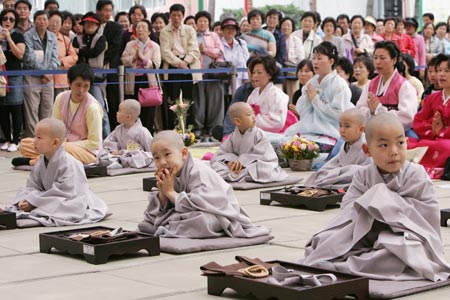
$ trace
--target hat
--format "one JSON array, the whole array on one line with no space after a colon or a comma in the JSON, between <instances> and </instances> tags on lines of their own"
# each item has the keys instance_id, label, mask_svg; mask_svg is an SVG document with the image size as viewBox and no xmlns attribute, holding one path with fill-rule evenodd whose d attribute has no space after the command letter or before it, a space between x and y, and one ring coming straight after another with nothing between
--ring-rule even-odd
<instances>
[{"instance_id":1,"label":"hat","mask_svg":"<svg viewBox=\"0 0 450 300\"><path fill-rule=\"evenodd\" d=\"M88 13L84 15L80 23L82 26L84 23L85 22L92 22L98 24L100 24L100 19L97 14L89 13Z\"/></svg>"},{"instance_id":2,"label":"hat","mask_svg":"<svg viewBox=\"0 0 450 300\"><path fill-rule=\"evenodd\" d=\"M416 19L414 18L409 17L405 19L405 27L406 25L406 24L410 24L414 26L416 28L418 28L418 23Z\"/></svg>"},{"instance_id":3,"label":"hat","mask_svg":"<svg viewBox=\"0 0 450 300\"><path fill-rule=\"evenodd\" d=\"M225 18L221 23L221 29L223 29L228 26L236 27L234 28L237 30L239 30L239 25L237 21L233 18Z\"/></svg>"},{"instance_id":4,"label":"hat","mask_svg":"<svg viewBox=\"0 0 450 300\"><path fill-rule=\"evenodd\" d=\"M365 19L365 23L367 24L368 23L374 26L375 28L376 26L376 22L375 18L371 16L367 16Z\"/></svg>"}]
</instances>

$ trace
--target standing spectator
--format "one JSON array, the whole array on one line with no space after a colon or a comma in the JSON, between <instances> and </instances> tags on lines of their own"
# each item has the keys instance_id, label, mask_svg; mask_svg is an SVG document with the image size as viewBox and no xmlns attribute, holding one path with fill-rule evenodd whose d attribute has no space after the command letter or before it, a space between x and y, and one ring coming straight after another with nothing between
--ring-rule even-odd
<instances>
[{"instance_id":1,"label":"standing spectator","mask_svg":"<svg viewBox=\"0 0 450 300\"><path fill-rule=\"evenodd\" d=\"M237 22L234 18L225 18L221 23L221 27L223 35L221 40L224 48L224 61L231 61L233 65L239 68L246 68L246 63L249 57L249 54L246 42L241 39L236 37L237 33L239 30L239 26ZM248 80L248 74L245 70L245 72L238 72L236 79L236 89L237 89ZM232 94L229 88L226 94L230 95Z\"/></svg>"},{"instance_id":2,"label":"standing spectator","mask_svg":"<svg viewBox=\"0 0 450 300\"><path fill-rule=\"evenodd\" d=\"M341 26L343 30L342 35L344 35L348 33L349 31L350 19L348 15L346 14L341 14L335 19L337 20L337 24Z\"/></svg>"},{"instance_id":3,"label":"standing spectator","mask_svg":"<svg viewBox=\"0 0 450 300\"><path fill-rule=\"evenodd\" d=\"M122 44L120 53L123 53L123 49L124 50L126 45L129 41L137 39L137 36L136 27L139 22L144 19L147 19L147 12L144 6L140 5L134 5L129 9L128 16L130 20L131 24L130 28L126 31L125 30L122 36Z\"/></svg>"},{"instance_id":4,"label":"standing spectator","mask_svg":"<svg viewBox=\"0 0 450 300\"><path fill-rule=\"evenodd\" d=\"M105 36L108 46L104 58L104 68L108 69L111 68L117 68L120 63L121 51L122 27L117 23L110 21L114 7L114 6L111 0L99 0L96 5L96 11L100 18L101 22L99 33ZM109 123L111 126L111 130L115 128L117 124L116 118L116 114L118 110L119 102L119 88L117 83L119 80L117 73L112 74L107 74L107 81L106 92L109 111L108 110Z\"/></svg>"},{"instance_id":5,"label":"standing spectator","mask_svg":"<svg viewBox=\"0 0 450 300\"><path fill-rule=\"evenodd\" d=\"M291 18L284 18L281 23L281 31L285 34L286 38L286 59L284 65L286 67L292 68L296 68L300 61L304 59L304 50L302 40L298 37L291 34L295 31L295 21ZM285 88L290 100L289 103L292 103L292 98L294 93L299 87L299 83L296 74L293 72L286 75L291 76L295 76L295 78L287 78L285 82Z\"/></svg>"},{"instance_id":6,"label":"standing spectator","mask_svg":"<svg viewBox=\"0 0 450 300\"><path fill-rule=\"evenodd\" d=\"M436 36L439 40L438 53L442 53L448 55L450 55L450 42L447 38L446 36L449 31L449 26L445 22L441 22L436 25Z\"/></svg>"},{"instance_id":7,"label":"standing spectator","mask_svg":"<svg viewBox=\"0 0 450 300\"><path fill-rule=\"evenodd\" d=\"M276 42L276 54L275 58L277 62L279 67L283 66L286 60L286 36L280 30L280 24L282 17L282 13L276 9L270 9L266 15L266 24L267 24L265 29L271 32L275 38Z\"/></svg>"},{"instance_id":8,"label":"standing spectator","mask_svg":"<svg viewBox=\"0 0 450 300\"><path fill-rule=\"evenodd\" d=\"M44 4L44 10L48 12L52 11L56 11L59 10L59 5L58 1L54 0L46 0Z\"/></svg>"},{"instance_id":9,"label":"standing spectator","mask_svg":"<svg viewBox=\"0 0 450 300\"><path fill-rule=\"evenodd\" d=\"M24 34L26 49L23 59L23 63L24 69L33 70L54 70L59 68L60 64L58 57L57 42L56 35L48 30L49 22L47 12L40 10L34 14L34 21L35 27ZM24 98L25 104L24 108L25 116L25 136L30 137L34 135L34 128L39 120L50 117L52 112L52 106L54 97L53 84L53 75L47 75L37 76L27 75L24 78Z\"/></svg>"},{"instance_id":10,"label":"standing spectator","mask_svg":"<svg viewBox=\"0 0 450 300\"><path fill-rule=\"evenodd\" d=\"M178 4L174 4L169 8L170 14L170 23L162 29L160 34L161 50L161 55L163 62L164 69L200 69L200 53L195 30L191 27L182 23L185 11L184 5ZM179 99L180 95L180 91L182 91L183 98L192 100L192 92L194 88L192 80L196 82L202 79L201 73L183 74L164 74L164 79L177 82L170 82L166 83L169 98L172 100ZM195 124L192 104L189 112L187 124ZM174 128L174 114L169 114L169 128Z\"/></svg>"},{"instance_id":11,"label":"standing spectator","mask_svg":"<svg viewBox=\"0 0 450 300\"><path fill-rule=\"evenodd\" d=\"M144 19L138 22L135 27L137 37L138 38L128 42L122 55L121 59L125 67L137 69L158 69L161 64L161 57L159 45L150 40L151 24L149 20ZM138 99L139 89L148 87L157 86L155 74L130 74L126 74L126 82L127 82L125 94L130 95L134 99ZM154 128L154 123L155 107L142 107L140 116L142 123L153 135L155 131Z\"/></svg>"},{"instance_id":12,"label":"standing spectator","mask_svg":"<svg viewBox=\"0 0 450 300\"><path fill-rule=\"evenodd\" d=\"M363 29L364 25L364 18L360 15L354 15L351 20L351 31L344 35L343 38L346 49L351 52L351 64L355 60L358 55L367 55L371 56L373 53L373 43L371 38L369 35L365 34Z\"/></svg>"},{"instance_id":13,"label":"standing spectator","mask_svg":"<svg viewBox=\"0 0 450 300\"><path fill-rule=\"evenodd\" d=\"M365 33L371 37L373 44L379 41L383 40L375 31L377 25L376 22L375 18L371 16L367 16L364 20L364 29Z\"/></svg>"},{"instance_id":14,"label":"standing spectator","mask_svg":"<svg viewBox=\"0 0 450 300\"><path fill-rule=\"evenodd\" d=\"M87 63L92 68L102 69L107 46L106 37L99 33L100 19L98 15L92 12L89 12L84 15L80 24L83 26L83 32L76 37L73 41L73 46L78 55L78 63ZM103 137L105 138L110 132L110 125L106 110L104 98L106 93L104 89L105 76L103 74L99 74L94 77L94 83L102 83L102 90L99 86L91 84L89 92L100 104L103 110L102 122L103 126Z\"/></svg>"},{"instance_id":15,"label":"standing spectator","mask_svg":"<svg viewBox=\"0 0 450 300\"><path fill-rule=\"evenodd\" d=\"M314 48L320 44L323 40L317 35L316 35L313 29L314 25L317 21L317 17L315 13L311 12L305 12L301 18L302 29L294 31L293 35L298 37L302 40L304 48L305 56L306 59L311 59Z\"/></svg>"},{"instance_id":16,"label":"standing spectator","mask_svg":"<svg viewBox=\"0 0 450 300\"><path fill-rule=\"evenodd\" d=\"M17 0L4 0L3 3L3 10L10 9L14 9L14 5L16 1Z\"/></svg>"},{"instance_id":17,"label":"standing spectator","mask_svg":"<svg viewBox=\"0 0 450 300\"><path fill-rule=\"evenodd\" d=\"M277 51L275 38L272 33L266 30L262 29L262 25L264 22L264 15L262 11L255 9L250 11L248 15L248 20L250 24L251 30L240 36L247 42L248 49L251 56L260 55L269 55L276 58L276 51Z\"/></svg>"},{"instance_id":18,"label":"standing spectator","mask_svg":"<svg viewBox=\"0 0 450 300\"><path fill-rule=\"evenodd\" d=\"M417 21L413 18L406 18L405 21L406 34L408 34L412 39L414 43L415 47L415 56L413 57L416 63L419 73L419 78L423 81L425 77L426 61L426 55L425 42L423 37L416 32L418 25Z\"/></svg>"},{"instance_id":19,"label":"standing spectator","mask_svg":"<svg viewBox=\"0 0 450 300\"><path fill-rule=\"evenodd\" d=\"M380 35L379 36L385 32L384 21L383 19L376 19L376 34Z\"/></svg>"},{"instance_id":20,"label":"standing spectator","mask_svg":"<svg viewBox=\"0 0 450 300\"><path fill-rule=\"evenodd\" d=\"M19 19L17 23L15 31L17 32L24 33L28 31L32 28L33 28L33 24L30 20L30 16L32 7L31 3L27 0L17 0L15 4L14 3L14 8L17 12L19 16Z\"/></svg>"},{"instance_id":21,"label":"standing spectator","mask_svg":"<svg viewBox=\"0 0 450 300\"><path fill-rule=\"evenodd\" d=\"M431 23L427 23L423 25L422 35L425 43L426 59L427 64L434 57L438 54L439 41L437 37L435 35L435 28L433 24Z\"/></svg>"},{"instance_id":22,"label":"standing spectator","mask_svg":"<svg viewBox=\"0 0 450 300\"><path fill-rule=\"evenodd\" d=\"M80 24L82 19L82 15L80 14L75 14L74 16L74 20L72 28L72 32L73 31L75 35L82 34L83 28L84 27Z\"/></svg>"},{"instance_id":23,"label":"standing spectator","mask_svg":"<svg viewBox=\"0 0 450 300\"><path fill-rule=\"evenodd\" d=\"M183 23L186 25L191 26L196 32L197 28L195 20L195 17L192 15L190 15L185 18Z\"/></svg>"},{"instance_id":24,"label":"standing spectator","mask_svg":"<svg viewBox=\"0 0 450 300\"><path fill-rule=\"evenodd\" d=\"M245 17L243 17L240 22L240 34L243 34L251 30L251 28L247 18Z\"/></svg>"},{"instance_id":25,"label":"standing spectator","mask_svg":"<svg viewBox=\"0 0 450 300\"><path fill-rule=\"evenodd\" d=\"M68 37L71 43L76 34L72 31L73 25L75 23L75 19L73 14L68 11L64 11L62 12L63 16L63 23L61 27L60 31L62 35Z\"/></svg>"},{"instance_id":26,"label":"standing spectator","mask_svg":"<svg viewBox=\"0 0 450 300\"><path fill-rule=\"evenodd\" d=\"M114 20L121 25L124 32L124 33L130 30L130 20L128 12L122 11L118 13L117 13Z\"/></svg>"},{"instance_id":27,"label":"standing spectator","mask_svg":"<svg viewBox=\"0 0 450 300\"><path fill-rule=\"evenodd\" d=\"M159 39L161 31L164 27L168 25L168 20L165 14L161 13L154 13L151 18L152 28L152 34L154 38L153 39L156 43L160 44L160 39Z\"/></svg>"},{"instance_id":28,"label":"standing spectator","mask_svg":"<svg viewBox=\"0 0 450 300\"><path fill-rule=\"evenodd\" d=\"M405 20L401 18L398 18L396 27L396 31L397 35L401 38L403 46L404 46L404 50L400 52L410 55L411 57L415 57L415 47L414 42L411 37L407 34L405 32Z\"/></svg>"},{"instance_id":29,"label":"standing spectator","mask_svg":"<svg viewBox=\"0 0 450 300\"><path fill-rule=\"evenodd\" d=\"M60 62L60 69L67 70L77 62L78 56L74 49L70 40L68 37L61 34L60 30L62 26L63 14L58 10L53 10L49 12L49 25L48 30L56 35L57 40L58 58ZM67 74L53 74L54 88L54 93L55 97L61 92L67 90L69 85L68 86Z\"/></svg>"},{"instance_id":30,"label":"standing spectator","mask_svg":"<svg viewBox=\"0 0 450 300\"><path fill-rule=\"evenodd\" d=\"M324 34L323 40L331 43L335 45L338 51L338 56L343 57L347 57L347 53L345 47L344 42L342 38L334 35L335 32L337 27L337 24L334 18L330 17L326 17L323 21L321 25L323 31L325 35ZM349 55L351 55L350 52Z\"/></svg>"},{"instance_id":31,"label":"standing spectator","mask_svg":"<svg viewBox=\"0 0 450 300\"><path fill-rule=\"evenodd\" d=\"M417 104L418 108L421 103L422 97L424 91L424 87L422 83L417 77L413 76L415 72L415 64L414 60L410 55L403 53L401 53L401 55L402 61L405 67L404 66L404 70L402 73L402 77L403 75L414 88L415 88L417 97Z\"/></svg>"},{"instance_id":32,"label":"standing spectator","mask_svg":"<svg viewBox=\"0 0 450 300\"><path fill-rule=\"evenodd\" d=\"M401 37L396 34L397 20L397 18L389 17L384 20L384 33L380 34L384 41L391 41L395 43L400 51L400 52L404 52L405 51L404 46L402 42Z\"/></svg>"},{"instance_id":33,"label":"standing spectator","mask_svg":"<svg viewBox=\"0 0 450 300\"><path fill-rule=\"evenodd\" d=\"M432 13L424 13L422 16L423 25L424 24L429 23L434 24L434 19L435 21L434 14Z\"/></svg>"},{"instance_id":34,"label":"standing spectator","mask_svg":"<svg viewBox=\"0 0 450 300\"><path fill-rule=\"evenodd\" d=\"M23 76L19 75L8 76L8 84L10 88L5 97L0 98L0 124L5 137L6 141L0 150L6 150L10 152L17 151L22 124L23 92ZM17 13L13 8L3 9L0 15L2 30L0 35L2 40L6 40L6 48L2 49L6 58L5 71L23 70L21 62L25 52L25 42L22 34L14 31L15 26L19 18ZM12 122L12 140L11 137L11 120Z\"/></svg>"},{"instance_id":35,"label":"standing spectator","mask_svg":"<svg viewBox=\"0 0 450 300\"><path fill-rule=\"evenodd\" d=\"M222 81L215 80L213 81L202 81L197 84L197 87L194 91L194 99L196 107L196 113L195 117L197 130L202 131L202 135L209 141L209 137L211 133L211 129L217 125L222 125L224 116L224 89ZM223 61L224 48L219 36L214 32L210 32L211 15L206 11L200 11L195 16L197 31L197 42L199 46L201 68L208 68L211 62Z\"/></svg>"}]
</instances>

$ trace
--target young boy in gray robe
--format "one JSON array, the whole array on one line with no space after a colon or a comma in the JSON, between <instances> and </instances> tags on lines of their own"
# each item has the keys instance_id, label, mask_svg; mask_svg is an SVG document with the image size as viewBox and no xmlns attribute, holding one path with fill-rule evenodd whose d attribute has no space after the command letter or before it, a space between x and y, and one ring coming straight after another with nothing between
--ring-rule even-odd
<instances>
[{"instance_id":1,"label":"young boy in gray robe","mask_svg":"<svg viewBox=\"0 0 450 300\"><path fill-rule=\"evenodd\" d=\"M94 223L103 219L107 212L107 206L104 201L94 194L89 188L83 165L72 156L65 152L62 144L65 139L66 131L64 123L56 119L48 118L40 121L35 128L34 147L41 156L30 174L25 188L19 189L15 198L5 210L15 212L18 220L23 219L30 219L38 222L44 226L56 226L77 225Z\"/></svg>"},{"instance_id":2,"label":"young boy in gray robe","mask_svg":"<svg viewBox=\"0 0 450 300\"><path fill-rule=\"evenodd\" d=\"M338 154L330 160L321 168L310 176L306 181L304 185L322 188L339 189L341 188L346 189L349 187L354 175L361 167L370 163L372 158L366 156L361 146L366 142L364 131L365 127L365 117L361 110L353 108L343 112L340 116L339 123L339 129L340 135L344 142Z\"/></svg>"},{"instance_id":3,"label":"young boy in gray robe","mask_svg":"<svg viewBox=\"0 0 450 300\"><path fill-rule=\"evenodd\" d=\"M450 266L445 258L440 235L440 213L437 198L431 181L422 166L406 161L406 140L403 126L399 119L391 114L384 113L371 117L366 126L366 134L367 144L362 145L364 152L373 159L373 163L363 167L357 171L349 188L342 201L342 210L323 230L315 234L307 244L305 250L305 259L300 263L312 266L382 280L421 280L426 279L432 281L446 280L450 275Z\"/></svg>"},{"instance_id":4,"label":"young boy in gray robe","mask_svg":"<svg viewBox=\"0 0 450 300\"><path fill-rule=\"evenodd\" d=\"M252 224L247 214L241 209L230 185L208 166L199 161L195 161L184 144L180 135L174 131L163 131L156 134L152 142L151 148L157 169L156 174L158 190L151 192L149 198L149 204L144 214L144 221L140 223L138 227L140 231L151 233L160 236L172 238L213 238L225 236L241 238L246 238L266 235L270 234L270 229Z\"/></svg>"},{"instance_id":5,"label":"young boy in gray robe","mask_svg":"<svg viewBox=\"0 0 450 300\"><path fill-rule=\"evenodd\" d=\"M154 166L153 159L150 150L150 145L152 140L152 136L148 129L143 126L139 118L141 107L138 101L131 99L127 99L120 104L117 114L117 121L120 125L117 126L111 134L110 133L103 143L103 148L98 157L98 165L107 165L110 169L119 168L124 168L128 167L135 168L141 168Z\"/></svg>"},{"instance_id":6,"label":"young boy in gray robe","mask_svg":"<svg viewBox=\"0 0 450 300\"><path fill-rule=\"evenodd\" d=\"M261 129L255 127L256 121L254 112L250 105L245 102L238 102L231 105L229 109L230 118L236 126L235 130L232 132L226 141L222 143L219 149L210 161L212 169L216 171L219 175L227 181L234 182L246 181L263 183L279 181L285 180L288 176L286 172L279 167L278 162L278 158L269 140Z\"/></svg>"}]
</instances>

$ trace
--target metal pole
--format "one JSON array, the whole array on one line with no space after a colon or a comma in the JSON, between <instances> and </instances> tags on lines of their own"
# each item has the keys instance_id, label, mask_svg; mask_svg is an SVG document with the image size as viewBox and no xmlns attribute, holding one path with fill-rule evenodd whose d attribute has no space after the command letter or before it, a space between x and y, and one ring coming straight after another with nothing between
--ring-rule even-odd
<instances>
[{"instance_id":1,"label":"metal pole","mask_svg":"<svg viewBox=\"0 0 450 300\"><path fill-rule=\"evenodd\" d=\"M119 65L118 68L119 87L119 100L120 102L124 101L124 83L125 69L123 65Z\"/></svg>"}]
</instances>

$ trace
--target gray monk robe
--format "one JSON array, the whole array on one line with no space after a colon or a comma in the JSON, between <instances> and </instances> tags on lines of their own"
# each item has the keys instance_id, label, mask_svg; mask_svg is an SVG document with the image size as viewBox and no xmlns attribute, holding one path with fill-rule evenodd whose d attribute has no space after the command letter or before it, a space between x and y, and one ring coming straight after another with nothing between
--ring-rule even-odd
<instances>
[{"instance_id":1,"label":"gray monk robe","mask_svg":"<svg viewBox=\"0 0 450 300\"><path fill-rule=\"evenodd\" d=\"M98 161L100 165L109 165L116 162L123 167L140 168L154 166L153 159L150 151L150 147L152 139L152 136L148 129L144 127L139 118L132 127L127 128L122 124L118 125L111 134L110 133L103 143L103 147L98 156ZM113 156L109 153L112 151L119 151L119 156Z\"/></svg>"},{"instance_id":2,"label":"gray monk robe","mask_svg":"<svg viewBox=\"0 0 450 300\"><path fill-rule=\"evenodd\" d=\"M60 147L46 164L43 154L32 170L27 181L26 187L19 189L14 200L7 209L16 213L18 219L23 218L31 219L39 222L44 226L56 226L77 225L94 223L101 220L105 217L108 208L104 201L94 194L89 188L85 172L81 163L73 157L65 152L63 147ZM37 207L30 212L24 212L18 209L17 204L22 200L26 200L32 205Z\"/></svg>"},{"instance_id":3,"label":"gray monk robe","mask_svg":"<svg viewBox=\"0 0 450 300\"><path fill-rule=\"evenodd\" d=\"M237 126L234 131L224 143L222 143L219 149L210 161L212 169L214 170L227 181L249 181L263 183L281 181L285 180L288 176L286 172L279 167L277 155L274 150L264 132L260 129L256 127L249 129L242 135ZM227 162L239 160L243 166L241 172L237 174L228 169Z\"/></svg>"},{"instance_id":4,"label":"gray monk robe","mask_svg":"<svg viewBox=\"0 0 450 300\"><path fill-rule=\"evenodd\" d=\"M212 238L224 236L244 238L266 235L270 234L270 229L252 224L249 217L240 207L230 185L208 166L193 160L190 153L175 183L175 190L178 194L174 206L169 200L162 208L158 197L159 191L150 192L148 207L144 214L144 221L138 227L140 231L147 232L164 237L175 238Z\"/></svg>"},{"instance_id":5,"label":"gray monk robe","mask_svg":"<svg viewBox=\"0 0 450 300\"><path fill-rule=\"evenodd\" d=\"M361 168L356 174L342 202L342 210L325 229L315 234L306 246L303 264L377 279L396 280L418 280L427 279L432 281L445 280L450 276L450 266L445 259L440 234L440 218L437 198L431 181L422 166L406 161L400 171L395 174L381 175L374 163Z\"/></svg>"},{"instance_id":6,"label":"gray monk robe","mask_svg":"<svg viewBox=\"0 0 450 300\"><path fill-rule=\"evenodd\" d=\"M342 188L347 189L352 181L354 174L363 166L371 163L372 159L365 155L362 149L362 144L366 143L365 136L363 133L357 142L351 145L346 142L342 146L338 154L324 165L322 168L312 174L306 181L304 185L307 186L313 186L323 188L337 189Z\"/></svg>"}]
</instances>

